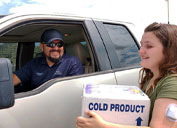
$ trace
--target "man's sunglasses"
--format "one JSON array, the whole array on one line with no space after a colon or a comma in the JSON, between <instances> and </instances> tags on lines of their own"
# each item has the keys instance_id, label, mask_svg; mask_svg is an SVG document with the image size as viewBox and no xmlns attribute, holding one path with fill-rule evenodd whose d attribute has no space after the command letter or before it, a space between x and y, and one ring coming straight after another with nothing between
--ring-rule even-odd
<instances>
[{"instance_id":1,"label":"man's sunglasses","mask_svg":"<svg viewBox=\"0 0 177 128\"><path fill-rule=\"evenodd\" d=\"M54 43L52 42L48 44L46 44L47 47L54 48L56 46L59 48L63 47L64 43L62 42L58 43Z\"/></svg>"}]
</instances>

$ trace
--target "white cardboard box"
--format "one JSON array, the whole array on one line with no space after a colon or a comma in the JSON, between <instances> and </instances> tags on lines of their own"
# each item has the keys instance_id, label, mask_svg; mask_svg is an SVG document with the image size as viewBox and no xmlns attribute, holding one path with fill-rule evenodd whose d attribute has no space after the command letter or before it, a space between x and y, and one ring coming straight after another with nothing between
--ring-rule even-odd
<instances>
[{"instance_id":1,"label":"white cardboard box","mask_svg":"<svg viewBox=\"0 0 177 128\"><path fill-rule=\"evenodd\" d=\"M115 123L130 125L144 126L148 126L149 113L150 105L150 100L147 95L140 90L137 86L133 86L113 85L96 85L86 84L88 85L84 85L82 101L82 116L88 117L85 115L85 111L88 110L94 111L100 115L104 120Z\"/></svg>"}]
</instances>

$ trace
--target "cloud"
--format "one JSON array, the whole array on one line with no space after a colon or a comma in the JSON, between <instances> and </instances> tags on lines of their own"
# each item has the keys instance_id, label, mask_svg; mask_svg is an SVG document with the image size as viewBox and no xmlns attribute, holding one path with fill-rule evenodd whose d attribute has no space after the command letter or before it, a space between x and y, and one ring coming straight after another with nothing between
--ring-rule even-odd
<instances>
[{"instance_id":1,"label":"cloud","mask_svg":"<svg viewBox=\"0 0 177 128\"><path fill-rule=\"evenodd\" d=\"M0 2L0 6L4 6L2 5L7 4L11 2L11 0L1 0Z\"/></svg>"},{"instance_id":2,"label":"cloud","mask_svg":"<svg viewBox=\"0 0 177 128\"><path fill-rule=\"evenodd\" d=\"M48 11L53 12L70 13L74 13L81 12L81 10L85 10L87 8L91 7L94 0L73 0L75 1L69 0L49 0L51 1L47 0L30 0L31 3L25 3L20 6L13 8L10 9L10 13L25 11L25 12L40 11L45 11L43 12ZM32 11L31 9L32 7Z\"/></svg>"},{"instance_id":3,"label":"cloud","mask_svg":"<svg viewBox=\"0 0 177 128\"><path fill-rule=\"evenodd\" d=\"M9 13L20 12L25 12L23 11L29 12L36 11L34 12L43 11L57 12L66 13L79 14L85 16L99 17L103 18L120 19L130 19L135 21L141 19L142 21L142 17L149 19L161 19L168 16L164 13L166 6L164 6L165 0L114 0L29 0L28 3L24 3L19 6L10 9Z\"/></svg>"}]
</instances>

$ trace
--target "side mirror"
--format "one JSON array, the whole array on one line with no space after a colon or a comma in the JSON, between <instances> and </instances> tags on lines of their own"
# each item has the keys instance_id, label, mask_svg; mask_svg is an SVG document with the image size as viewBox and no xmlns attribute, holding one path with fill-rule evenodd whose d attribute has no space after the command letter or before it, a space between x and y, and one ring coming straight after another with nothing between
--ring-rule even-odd
<instances>
[{"instance_id":1,"label":"side mirror","mask_svg":"<svg viewBox=\"0 0 177 128\"><path fill-rule=\"evenodd\" d=\"M12 71L12 66L10 61L8 60L10 59L4 58L0 58L0 109L8 108L14 105L14 88L13 84Z\"/></svg>"}]
</instances>

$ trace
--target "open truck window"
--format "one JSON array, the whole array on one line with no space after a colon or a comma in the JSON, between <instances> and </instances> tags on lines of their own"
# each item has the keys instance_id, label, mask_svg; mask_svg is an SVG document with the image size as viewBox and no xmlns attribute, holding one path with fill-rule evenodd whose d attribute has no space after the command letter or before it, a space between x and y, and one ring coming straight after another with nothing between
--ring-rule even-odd
<instances>
[{"instance_id":1,"label":"open truck window","mask_svg":"<svg viewBox=\"0 0 177 128\"><path fill-rule=\"evenodd\" d=\"M64 46L64 50L66 54L74 56L77 56L80 60L84 68L85 74L95 72L94 62L93 55L91 51L90 45L88 41L87 36L84 30L82 23L78 22L74 23L70 22L66 23L63 21L42 21L46 23L41 23L41 21L36 21L31 23L31 22L18 25L16 25L9 30L5 33L0 36L0 57L3 58L8 58L11 62L13 66L13 72L20 69L21 68L27 63L31 60L36 57L39 57L43 54L40 50L40 37L44 30L49 28L58 29L63 35L65 44ZM19 85L21 86L15 88L23 88L22 90L20 89L16 89L17 91L15 92L23 92L28 91L31 89L25 87L26 85Z\"/></svg>"}]
</instances>

